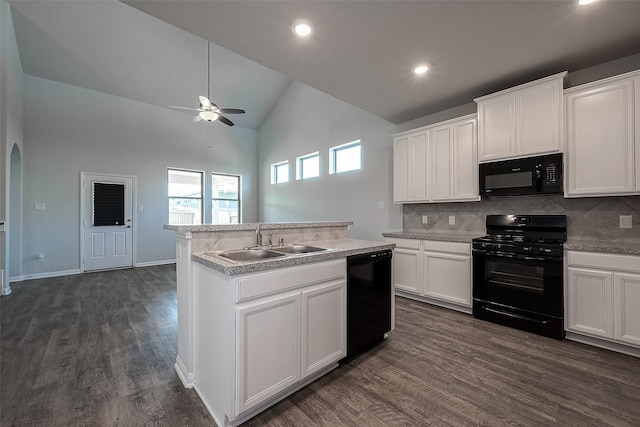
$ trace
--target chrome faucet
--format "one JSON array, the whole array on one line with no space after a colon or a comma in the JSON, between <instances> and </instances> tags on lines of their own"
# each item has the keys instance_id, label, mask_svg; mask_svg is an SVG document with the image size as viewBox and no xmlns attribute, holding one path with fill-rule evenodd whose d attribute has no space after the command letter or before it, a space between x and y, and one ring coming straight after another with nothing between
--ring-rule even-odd
<instances>
[{"instance_id":1,"label":"chrome faucet","mask_svg":"<svg viewBox=\"0 0 640 427\"><path fill-rule=\"evenodd\" d=\"M262 235L260 231L261 224L258 224L256 228L256 245L258 246L262 246Z\"/></svg>"}]
</instances>

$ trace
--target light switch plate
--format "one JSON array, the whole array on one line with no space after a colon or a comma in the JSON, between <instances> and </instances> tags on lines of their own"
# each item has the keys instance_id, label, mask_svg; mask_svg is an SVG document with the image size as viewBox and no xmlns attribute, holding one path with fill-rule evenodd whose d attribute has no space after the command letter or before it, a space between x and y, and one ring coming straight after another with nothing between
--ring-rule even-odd
<instances>
[{"instance_id":1,"label":"light switch plate","mask_svg":"<svg viewBox=\"0 0 640 427\"><path fill-rule=\"evenodd\" d=\"M385 209L386 207L386 205L384 201L380 201L378 204L378 208L381 209Z\"/></svg>"},{"instance_id":2,"label":"light switch plate","mask_svg":"<svg viewBox=\"0 0 640 427\"><path fill-rule=\"evenodd\" d=\"M630 215L620 215L619 218L619 224L620 228L632 228L632 216Z\"/></svg>"},{"instance_id":3,"label":"light switch plate","mask_svg":"<svg viewBox=\"0 0 640 427\"><path fill-rule=\"evenodd\" d=\"M449 225L455 225L456 221L455 220L455 216L449 216Z\"/></svg>"},{"instance_id":4,"label":"light switch plate","mask_svg":"<svg viewBox=\"0 0 640 427\"><path fill-rule=\"evenodd\" d=\"M422 223L424 224L428 224L428 217L427 215L423 215L422 218Z\"/></svg>"}]
</instances>

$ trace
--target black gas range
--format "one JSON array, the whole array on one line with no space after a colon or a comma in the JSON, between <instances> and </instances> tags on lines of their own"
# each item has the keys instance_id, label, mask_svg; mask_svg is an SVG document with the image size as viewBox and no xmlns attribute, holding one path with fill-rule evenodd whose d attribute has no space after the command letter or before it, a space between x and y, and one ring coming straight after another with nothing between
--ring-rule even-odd
<instances>
[{"instance_id":1,"label":"black gas range","mask_svg":"<svg viewBox=\"0 0 640 427\"><path fill-rule=\"evenodd\" d=\"M564 298L563 283L563 246L567 233L567 219L565 215L488 215L486 221L487 235L473 240L473 312L475 317L558 339L564 338L563 302Z\"/></svg>"}]
</instances>

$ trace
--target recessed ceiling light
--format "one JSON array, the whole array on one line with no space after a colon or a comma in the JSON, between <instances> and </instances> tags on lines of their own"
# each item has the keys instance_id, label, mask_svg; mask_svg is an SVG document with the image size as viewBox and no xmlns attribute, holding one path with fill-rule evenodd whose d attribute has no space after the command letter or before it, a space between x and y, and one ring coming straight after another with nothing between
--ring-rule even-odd
<instances>
[{"instance_id":1,"label":"recessed ceiling light","mask_svg":"<svg viewBox=\"0 0 640 427\"><path fill-rule=\"evenodd\" d=\"M422 65L418 65L414 70L414 73L420 75L425 74L429 69L429 65L425 64L420 64Z\"/></svg>"},{"instance_id":2,"label":"recessed ceiling light","mask_svg":"<svg viewBox=\"0 0 640 427\"><path fill-rule=\"evenodd\" d=\"M303 19L299 19L294 21L291 28L294 33L295 34L301 37L306 37L313 33L313 28L312 24L309 20Z\"/></svg>"},{"instance_id":3,"label":"recessed ceiling light","mask_svg":"<svg viewBox=\"0 0 640 427\"><path fill-rule=\"evenodd\" d=\"M596 1L597 0L579 0L578 3L580 5L585 5L590 4Z\"/></svg>"}]
</instances>

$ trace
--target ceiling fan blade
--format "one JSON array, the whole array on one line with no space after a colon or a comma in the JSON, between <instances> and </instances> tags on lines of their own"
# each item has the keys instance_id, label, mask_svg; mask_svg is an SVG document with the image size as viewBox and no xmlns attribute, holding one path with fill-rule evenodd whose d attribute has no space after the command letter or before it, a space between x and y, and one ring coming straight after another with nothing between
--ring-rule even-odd
<instances>
[{"instance_id":1,"label":"ceiling fan blade","mask_svg":"<svg viewBox=\"0 0 640 427\"><path fill-rule=\"evenodd\" d=\"M226 114L242 114L246 113L245 110L241 109L226 108L224 109L220 109L220 112Z\"/></svg>"},{"instance_id":2,"label":"ceiling fan blade","mask_svg":"<svg viewBox=\"0 0 640 427\"><path fill-rule=\"evenodd\" d=\"M219 115L218 120L225 124L229 126L234 126L234 123L225 117L221 115Z\"/></svg>"},{"instance_id":3,"label":"ceiling fan blade","mask_svg":"<svg viewBox=\"0 0 640 427\"><path fill-rule=\"evenodd\" d=\"M199 114L195 116L192 120L194 122L198 122L202 120L202 118Z\"/></svg>"},{"instance_id":4,"label":"ceiling fan blade","mask_svg":"<svg viewBox=\"0 0 640 427\"><path fill-rule=\"evenodd\" d=\"M171 108L180 109L194 111L198 111L198 110L193 108L180 106L169 105L166 107Z\"/></svg>"},{"instance_id":5,"label":"ceiling fan blade","mask_svg":"<svg viewBox=\"0 0 640 427\"><path fill-rule=\"evenodd\" d=\"M206 107L211 107L212 105L211 101L206 97L204 96L199 96L199 98L201 106Z\"/></svg>"}]
</instances>

